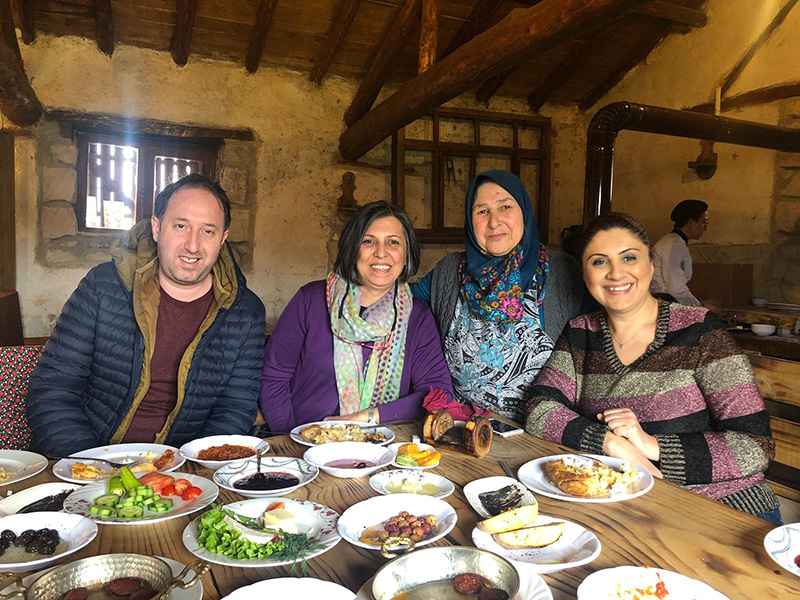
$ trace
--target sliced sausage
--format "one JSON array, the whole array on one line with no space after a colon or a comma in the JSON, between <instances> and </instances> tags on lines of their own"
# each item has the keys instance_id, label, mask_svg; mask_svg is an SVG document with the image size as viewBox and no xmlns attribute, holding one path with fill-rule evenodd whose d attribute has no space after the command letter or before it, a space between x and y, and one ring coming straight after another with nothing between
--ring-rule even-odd
<instances>
[{"instance_id":1,"label":"sliced sausage","mask_svg":"<svg viewBox=\"0 0 800 600\"><path fill-rule=\"evenodd\" d=\"M483 584L481 576L473 573L467 573L455 576L453 580L453 586L456 591L462 594L473 595L477 595L483 586Z\"/></svg>"}]
</instances>

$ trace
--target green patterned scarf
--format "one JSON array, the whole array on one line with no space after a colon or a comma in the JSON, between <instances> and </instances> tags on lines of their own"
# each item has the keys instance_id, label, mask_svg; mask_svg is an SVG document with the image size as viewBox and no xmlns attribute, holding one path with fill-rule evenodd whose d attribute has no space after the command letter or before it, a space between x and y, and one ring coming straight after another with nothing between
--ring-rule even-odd
<instances>
[{"instance_id":1,"label":"green patterned scarf","mask_svg":"<svg viewBox=\"0 0 800 600\"><path fill-rule=\"evenodd\" d=\"M389 292L362 312L360 302L360 288L331 272L327 279L326 296L334 342L334 363L341 415L348 415L373 406L398 399L404 363L405 345L408 324L414 301L407 283L396 284L395 291ZM373 347L365 373L362 346L371 343Z\"/></svg>"}]
</instances>

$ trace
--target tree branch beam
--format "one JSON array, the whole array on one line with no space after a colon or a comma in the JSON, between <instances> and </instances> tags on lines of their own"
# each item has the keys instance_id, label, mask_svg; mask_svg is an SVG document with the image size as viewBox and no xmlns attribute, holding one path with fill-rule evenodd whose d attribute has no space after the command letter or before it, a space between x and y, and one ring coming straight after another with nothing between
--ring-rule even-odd
<instances>
[{"instance_id":1,"label":"tree branch beam","mask_svg":"<svg viewBox=\"0 0 800 600\"><path fill-rule=\"evenodd\" d=\"M3 21L9 24L3 27L3 36L0 40L0 111L8 117L11 121L20 126L27 126L35 124L42 115L43 109L24 71L16 38L10 21ZM8 15L3 13L8 10L4 2L0 0L0 18ZM13 37L13 47L9 43L9 29Z\"/></svg>"},{"instance_id":2,"label":"tree branch beam","mask_svg":"<svg viewBox=\"0 0 800 600\"><path fill-rule=\"evenodd\" d=\"M527 99L530 109L537 113L555 91L556 91L575 75L585 63L585 57L589 48L589 43L578 41L573 44L566 57L556 65L543 81L530 93Z\"/></svg>"},{"instance_id":3,"label":"tree branch beam","mask_svg":"<svg viewBox=\"0 0 800 600\"><path fill-rule=\"evenodd\" d=\"M635 4L637 0L544 0L532 8L514 10L494 27L480 34L413 80L405 82L397 91L349 127L340 137L339 150L345 160L354 160L395 131L488 78L516 64L519 58L532 51L544 51L574 36L594 22L608 19Z\"/></svg>"},{"instance_id":4,"label":"tree branch beam","mask_svg":"<svg viewBox=\"0 0 800 600\"><path fill-rule=\"evenodd\" d=\"M751 90L722 99L720 108L721 112L792 98L800 97L800 81L795 81L763 87ZM685 109L690 111L709 113L713 114L715 110L715 104L712 102L708 102Z\"/></svg>"},{"instance_id":5,"label":"tree branch beam","mask_svg":"<svg viewBox=\"0 0 800 600\"><path fill-rule=\"evenodd\" d=\"M660 0L652 0L643 5L633 8L631 12L635 14L652 17L667 21L676 24L694 28L701 28L706 26L707 22L707 17L704 11L683 6L666 1Z\"/></svg>"},{"instance_id":6,"label":"tree branch beam","mask_svg":"<svg viewBox=\"0 0 800 600\"><path fill-rule=\"evenodd\" d=\"M113 54L115 41L114 40L114 27L111 0L95 0L95 11L96 41L98 48L104 53L110 56Z\"/></svg>"},{"instance_id":7,"label":"tree branch beam","mask_svg":"<svg viewBox=\"0 0 800 600\"><path fill-rule=\"evenodd\" d=\"M354 98L344 116L345 122L349 125L353 124L369 111L376 99L390 70L396 55L405 43L413 28L417 26L420 6L420 0L405 0L388 23L380 43L371 61L370 67L363 78Z\"/></svg>"},{"instance_id":8,"label":"tree branch beam","mask_svg":"<svg viewBox=\"0 0 800 600\"><path fill-rule=\"evenodd\" d=\"M33 2L30 0L10 0L11 9L17 25L21 31L24 44L30 44L35 40L36 36L33 13Z\"/></svg>"},{"instance_id":9,"label":"tree branch beam","mask_svg":"<svg viewBox=\"0 0 800 600\"><path fill-rule=\"evenodd\" d=\"M418 72L421 73L429 69L436 61L437 56L438 36L439 0L422 0L421 25L420 29L419 48Z\"/></svg>"},{"instance_id":10,"label":"tree branch beam","mask_svg":"<svg viewBox=\"0 0 800 600\"><path fill-rule=\"evenodd\" d=\"M274 14L277 4L277 0L260 0L256 21L251 32L251 38L246 57L245 64L247 71L254 74L258 69L262 58L266 39Z\"/></svg>"},{"instance_id":11,"label":"tree branch beam","mask_svg":"<svg viewBox=\"0 0 800 600\"><path fill-rule=\"evenodd\" d=\"M474 5L467 20L463 23L451 41L443 55L443 57L451 54L454 50L470 40L477 35L485 31L491 22L492 18L502 3L502 0L477 0Z\"/></svg>"},{"instance_id":12,"label":"tree branch beam","mask_svg":"<svg viewBox=\"0 0 800 600\"><path fill-rule=\"evenodd\" d=\"M324 40L318 48L310 76L310 80L319 86L328 72L337 52L343 43L360 7L360 0L341 0L338 6L333 20Z\"/></svg>"},{"instance_id":13,"label":"tree branch beam","mask_svg":"<svg viewBox=\"0 0 800 600\"><path fill-rule=\"evenodd\" d=\"M190 52L192 34L197 14L198 0L176 0L176 22L170 47L172 57L175 63L179 66L183 66L187 63Z\"/></svg>"}]
</instances>

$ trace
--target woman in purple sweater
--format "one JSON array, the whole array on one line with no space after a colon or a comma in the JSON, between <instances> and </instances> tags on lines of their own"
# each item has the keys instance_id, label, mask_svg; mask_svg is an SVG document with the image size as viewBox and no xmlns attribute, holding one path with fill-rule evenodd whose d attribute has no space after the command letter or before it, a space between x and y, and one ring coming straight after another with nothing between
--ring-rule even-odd
<instances>
[{"instance_id":1,"label":"woman in purple sweater","mask_svg":"<svg viewBox=\"0 0 800 600\"><path fill-rule=\"evenodd\" d=\"M302 287L285 308L267 345L260 398L261 410L272 432L286 432L298 425L327 418L377 423L418 418L422 412L422 398L433 388L443 389L452 399L452 385L436 324L425 302L413 299L406 280L417 272L420 252L410 220L401 209L383 202L375 202L361 207L344 228L333 272L323 281L312 282Z\"/></svg>"}]
</instances>

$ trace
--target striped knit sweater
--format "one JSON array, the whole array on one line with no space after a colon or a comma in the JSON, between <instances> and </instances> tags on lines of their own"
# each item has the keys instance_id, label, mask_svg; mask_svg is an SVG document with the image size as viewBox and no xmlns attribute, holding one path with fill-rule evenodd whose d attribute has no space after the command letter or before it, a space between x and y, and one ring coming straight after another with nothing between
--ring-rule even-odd
<instances>
[{"instance_id":1,"label":"striped knit sweater","mask_svg":"<svg viewBox=\"0 0 800 600\"><path fill-rule=\"evenodd\" d=\"M533 388L526 428L529 433L587 452L601 454L607 426L596 419L597 414L611 408L629 408L635 413L645 431L657 439L660 450L659 467L665 478L694 492L721 501L734 508L756 515L778 507L777 499L765 480L764 473L775 451L764 403L757 389L747 357L742 354L720 320L703 308L659 302L655 339L642 356L626 367L617 357L604 311L575 317L564 330Z\"/></svg>"}]
</instances>

